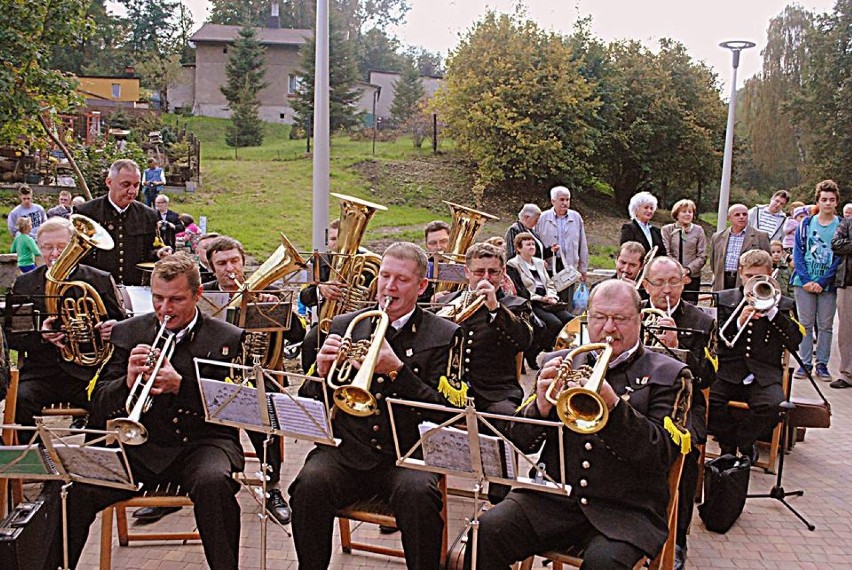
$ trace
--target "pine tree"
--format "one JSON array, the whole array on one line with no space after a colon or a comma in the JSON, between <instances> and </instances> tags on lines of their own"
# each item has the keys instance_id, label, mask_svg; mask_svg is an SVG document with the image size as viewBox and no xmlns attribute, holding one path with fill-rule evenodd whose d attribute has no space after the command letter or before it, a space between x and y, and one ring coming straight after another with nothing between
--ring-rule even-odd
<instances>
[{"instance_id":1,"label":"pine tree","mask_svg":"<svg viewBox=\"0 0 852 570\"><path fill-rule=\"evenodd\" d=\"M405 67L401 75L394 84L394 97L390 111L393 119L396 124L401 124L408 120L414 113L417 107L417 103L424 97L425 91L421 82L419 71L413 61L409 61Z\"/></svg>"},{"instance_id":2,"label":"pine tree","mask_svg":"<svg viewBox=\"0 0 852 570\"><path fill-rule=\"evenodd\" d=\"M267 85L263 80L265 72L265 50L257 39L256 28L247 26L240 29L238 37L235 41L226 68L227 83L219 89L228 101L231 112L232 125L226 131L226 143L232 147L260 146L263 138L263 127L258 115L259 105L257 98L258 92Z\"/></svg>"},{"instance_id":3,"label":"pine tree","mask_svg":"<svg viewBox=\"0 0 852 570\"><path fill-rule=\"evenodd\" d=\"M360 119L355 107L360 93L353 87L358 79L358 70L352 42L345 38L337 17L333 15L330 20L329 57L329 78L330 94L329 98L330 128L331 132L351 128L359 124ZM304 126L312 122L314 98L315 60L316 43L313 36L306 41L301 50L302 87L292 104L296 117L296 124Z\"/></svg>"}]
</instances>

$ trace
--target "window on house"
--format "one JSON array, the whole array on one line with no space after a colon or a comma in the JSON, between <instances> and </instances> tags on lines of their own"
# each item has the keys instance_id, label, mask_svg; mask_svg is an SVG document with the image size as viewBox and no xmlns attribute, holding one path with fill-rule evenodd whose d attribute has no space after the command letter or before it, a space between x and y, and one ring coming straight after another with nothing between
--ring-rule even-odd
<instances>
[{"instance_id":1,"label":"window on house","mask_svg":"<svg viewBox=\"0 0 852 570\"><path fill-rule=\"evenodd\" d=\"M223 54L227 54L228 53L228 49L226 45L224 48L223 46Z\"/></svg>"},{"instance_id":2,"label":"window on house","mask_svg":"<svg viewBox=\"0 0 852 570\"><path fill-rule=\"evenodd\" d=\"M117 99L121 97L121 85L117 83L113 83L111 86L112 96L112 98Z\"/></svg>"},{"instance_id":3,"label":"window on house","mask_svg":"<svg viewBox=\"0 0 852 570\"><path fill-rule=\"evenodd\" d=\"M290 74L288 77L288 88L287 95L294 95L298 93L301 89L302 83L302 79L299 75Z\"/></svg>"}]
</instances>

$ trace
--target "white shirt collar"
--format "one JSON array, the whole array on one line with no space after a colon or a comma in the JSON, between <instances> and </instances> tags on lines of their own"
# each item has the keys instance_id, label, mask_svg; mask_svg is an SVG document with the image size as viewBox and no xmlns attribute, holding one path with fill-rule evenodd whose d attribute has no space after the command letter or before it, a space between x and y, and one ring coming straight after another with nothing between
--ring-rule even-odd
<instances>
[{"instance_id":1,"label":"white shirt collar","mask_svg":"<svg viewBox=\"0 0 852 570\"><path fill-rule=\"evenodd\" d=\"M410 319L416 309L416 307L409 312L398 319L390 323L390 327L391 326L398 331L403 329L407 323Z\"/></svg>"},{"instance_id":2,"label":"white shirt collar","mask_svg":"<svg viewBox=\"0 0 852 570\"><path fill-rule=\"evenodd\" d=\"M636 341L638 342L630 349L626 351L621 354L614 360L609 363L609 367L610 369L616 366L622 362L626 360L638 349L640 345L640 341Z\"/></svg>"},{"instance_id":3,"label":"white shirt collar","mask_svg":"<svg viewBox=\"0 0 852 570\"><path fill-rule=\"evenodd\" d=\"M123 209L118 206L114 201L113 202L111 198L108 193L107 196L109 202L116 211L120 214L125 212L130 206L130 204L124 208Z\"/></svg>"},{"instance_id":4,"label":"white shirt collar","mask_svg":"<svg viewBox=\"0 0 852 570\"><path fill-rule=\"evenodd\" d=\"M199 315L200 314L198 308L196 307L195 315L191 321L183 328L175 333L175 343L179 343L194 327L198 321Z\"/></svg>"}]
</instances>

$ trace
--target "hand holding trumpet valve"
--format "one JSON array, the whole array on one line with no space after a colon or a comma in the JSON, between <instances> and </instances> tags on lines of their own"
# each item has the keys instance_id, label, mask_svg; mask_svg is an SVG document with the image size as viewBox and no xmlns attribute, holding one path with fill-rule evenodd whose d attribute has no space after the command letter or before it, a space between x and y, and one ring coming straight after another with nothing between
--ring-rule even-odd
<instances>
[{"instance_id":1,"label":"hand holding trumpet valve","mask_svg":"<svg viewBox=\"0 0 852 570\"><path fill-rule=\"evenodd\" d=\"M141 344L132 349L128 360L127 377L127 386L132 389L139 375L143 376L145 383L149 380L152 369L159 356L159 349L152 350L149 345ZM168 359L165 359L157 374L149 395L155 396L164 393L177 394L180 388L182 378L172 366Z\"/></svg>"},{"instance_id":2,"label":"hand holding trumpet valve","mask_svg":"<svg viewBox=\"0 0 852 570\"><path fill-rule=\"evenodd\" d=\"M541 369L536 386L536 404L541 417L548 417L554 405L547 399L547 393L554 379L566 369L563 365L564 357L559 357L549 360ZM591 379L588 374L569 374L564 377L558 392L571 388L585 386ZM612 410L620 399L605 379L601 385L599 394L607 405L608 410Z\"/></svg>"}]
</instances>

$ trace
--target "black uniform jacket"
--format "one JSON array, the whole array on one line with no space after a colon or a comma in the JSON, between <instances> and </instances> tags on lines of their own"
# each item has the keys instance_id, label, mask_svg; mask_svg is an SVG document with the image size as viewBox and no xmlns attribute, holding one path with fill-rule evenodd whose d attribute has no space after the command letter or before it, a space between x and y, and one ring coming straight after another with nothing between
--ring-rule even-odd
<instances>
[{"instance_id":1,"label":"black uniform jacket","mask_svg":"<svg viewBox=\"0 0 852 570\"><path fill-rule=\"evenodd\" d=\"M520 297L505 295L498 291L499 306L493 316L484 304L471 316L460 324L463 335L463 348L461 357L462 379L470 384L474 392L475 401L482 400L487 404L511 398L519 404L523 398L523 390L519 384L517 376L517 355L528 348L532 340L532 331L529 321L531 310L530 302ZM444 297L441 302L451 302L463 293L457 292Z\"/></svg>"},{"instance_id":2,"label":"black uniform jacket","mask_svg":"<svg viewBox=\"0 0 852 570\"><path fill-rule=\"evenodd\" d=\"M176 240L175 238L176 234L184 231L184 225L180 220L178 213L171 210L167 210L165 220L168 223L173 225L163 224L161 227L160 234L165 245L174 248ZM161 214L156 209L157 221L159 222L163 219Z\"/></svg>"},{"instance_id":3,"label":"black uniform jacket","mask_svg":"<svg viewBox=\"0 0 852 570\"><path fill-rule=\"evenodd\" d=\"M396 458L387 405L384 398L390 397L446 405L447 401L437 390L441 376L446 375L451 349L457 337L459 327L447 320L421 310L418 306L402 330L394 333L388 328L387 341L404 364L395 381L383 375L374 375L370 389L380 404L374 416L357 417L335 410L334 432L342 441L338 449L345 463L356 469L369 470L382 463L393 463ZM395 406L395 424L403 448L406 452L419 438L418 425L424 418L421 413ZM333 318L330 333L343 335L351 320L367 309ZM368 339L374 328L368 320L363 320L354 329L353 340ZM321 399L322 395L317 390L319 382L305 382L300 390L301 395Z\"/></svg>"},{"instance_id":4,"label":"black uniform jacket","mask_svg":"<svg viewBox=\"0 0 852 570\"><path fill-rule=\"evenodd\" d=\"M681 301L671 314L678 328L691 330L678 331L678 348L688 351L687 362L693 377L692 404L688 426L693 438L693 443L704 443L706 439L706 417L707 403L702 390L710 387L716 378L715 368L709 357L716 358L715 339L716 322L712 317L694 305Z\"/></svg>"},{"instance_id":5,"label":"black uniform jacket","mask_svg":"<svg viewBox=\"0 0 852 570\"><path fill-rule=\"evenodd\" d=\"M630 241L634 241L643 245L647 254L654 246L658 247L654 257L665 256L667 252L665 246L660 229L654 226L650 227L652 241L649 245L647 238L636 220L632 219L631 221L623 224L621 230L620 244Z\"/></svg>"},{"instance_id":6,"label":"black uniform jacket","mask_svg":"<svg viewBox=\"0 0 852 570\"><path fill-rule=\"evenodd\" d=\"M319 306L319 298L318 285L311 283L302 288L299 295L300 300L304 306L309 307ZM318 279L322 282L328 282L330 279L331 269L329 263L329 256L326 254L320 254L319 259L319 264Z\"/></svg>"},{"instance_id":7,"label":"black uniform jacket","mask_svg":"<svg viewBox=\"0 0 852 570\"><path fill-rule=\"evenodd\" d=\"M148 440L142 445L128 448L138 461L143 461L154 472L164 472L187 446L202 444L218 446L227 453L234 470L242 470L244 460L237 429L206 422L198 385L193 357L230 362L238 352L243 333L239 328L199 313L198 319L193 328L177 345L169 362L182 377L179 394L161 394L153 397L151 409L140 417L148 432ZM116 325L112 333L112 341L115 347L113 356L102 369L92 395L93 413L92 421L95 426L103 427L108 419L127 416L125 405L129 392L126 382L127 365L130 351L139 344L152 344L160 325L155 313L150 313L132 318ZM203 377L225 379L228 368L207 366L201 368Z\"/></svg>"},{"instance_id":8,"label":"black uniform jacket","mask_svg":"<svg viewBox=\"0 0 852 570\"><path fill-rule=\"evenodd\" d=\"M673 415L680 398L687 397L691 380L689 371L682 363L668 356L647 351L641 346L626 360L609 369L605 379L622 399L610 412L606 426L595 434L582 435L563 428L566 482L572 486L572 498L528 490L517 490L516 497L540 536L547 536L549 522L563 516L566 501L577 501L588 521L601 533L611 539L628 542L651 556L659 551L667 537L668 471L680 450L663 426L664 418ZM540 461L545 463L548 474L558 481L560 476L558 440L554 429L543 430L537 426L515 422L510 435L521 450L532 451L544 444ZM533 402L520 412L526 418L540 418L537 405ZM559 421L553 409L548 419Z\"/></svg>"},{"instance_id":9,"label":"black uniform jacket","mask_svg":"<svg viewBox=\"0 0 852 570\"><path fill-rule=\"evenodd\" d=\"M64 360L59 351L53 344L45 341L39 332L8 335L10 348L25 352L26 356L20 374L21 381L34 378L64 380L70 377L87 383L96 371L97 367L82 367ZM117 298L115 284L108 273L80 264L69 276L69 280L78 280L88 283L97 291L103 302L109 318L121 321L126 318L126 313ZM33 271L17 278L13 286L12 304L32 303L34 309L42 315L35 327L40 328L41 321L52 315L46 315L45 297L46 266L42 266ZM69 294L76 297L81 290L76 288L70 290Z\"/></svg>"},{"instance_id":10,"label":"black uniform jacket","mask_svg":"<svg viewBox=\"0 0 852 570\"><path fill-rule=\"evenodd\" d=\"M756 380L762 387L781 382L783 370L782 359L785 346L791 350L796 350L802 339L802 333L797 323L791 320L788 315L793 306L793 301L786 297L781 297L775 318L771 321L766 317L750 320L746 325L746 329L731 349L720 337L717 344L719 363L717 378L728 383L739 384L751 373ZM717 320L720 330L743 299L742 287L719 292L717 300ZM735 319L724 331L724 335L730 340L737 334L737 324Z\"/></svg>"},{"instance_id":11,"label":"black uniform jacket","mask_svg":"<svg viewBox=\"0 0 852 570\"><path fill-rule=\"evenodd\" d=\"M156 261L156 250L154 243L158 218L156 211L138 201L133 201L123 213L119 213L109 201L106 194L77 207L76 212L91 218L101 224L113 238L115 245L112 250L101 250L94 247L84 259L86 264L110 273L117 283L127 285L142 285L144 272L135 266L139 262Z\"/></svg>"}]
</instances>

